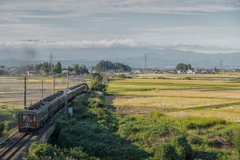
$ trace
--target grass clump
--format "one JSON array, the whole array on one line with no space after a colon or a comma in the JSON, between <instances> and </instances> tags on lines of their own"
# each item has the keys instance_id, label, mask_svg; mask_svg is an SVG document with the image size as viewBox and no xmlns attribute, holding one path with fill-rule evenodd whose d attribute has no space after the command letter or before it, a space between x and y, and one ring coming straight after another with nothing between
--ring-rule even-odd
<instances>
[{"instance_id":1,"label":"grass clump","mask_svg":"<svg viewBox=\"0 0 240 160\"><path fill-rule=\"evenodd\" d=\"M185 159L189 160L193 159L194 152L193 151L192 147L189 145L187 140L185 136L181 135L179 136L177 136L173 138L170 142L170 144L174 147L178 158L175 158L181 160L187 160Z\"/></svg>"},{"instance_id":2,"label":"grass clump","mask_svg":"<svg viewBox=\"0 0 240 160\"><path fill-rule=\"evenodd\" d=\"M165 79L165 77L164 76L161 76L157 77L157 79Z\"/></svg>"},{"instance_id":3,"label":"grass clump","mask_svg":"<svg viewBox=\"0 0 240 160\"><path fill-rule=\"evenodd\" d=\"M163 144L165 143L158 145L156 148L155 154L154 157L155 159L164 160L173 160L177 158L176 155L175 148L168 143Z\"/></svg>"},{"instance_id":4,"label":"grass clump","mask_svg":"<svg viewBox=\"0 0 240 160\"><path fill-rule=\"evenodd\" d=\"M226 121L224 119L215 117L200 118L198 117L193 117L186 119L179 122L181 123L187 127L188 129L203 128L207 128L213 126L217 124L226 124Z\"/></svg>"},{"instance_id":5,"label":"grass clump","mask_svg":"<svg viewBox=\"0 0 240 160\"><path fill-rule=\"evenodd\" d=\"M239 157L240 159L240 127L238 127L234 129L233 134L233 141L234 147L235 147Z\"/></svg>"}]
</instances>

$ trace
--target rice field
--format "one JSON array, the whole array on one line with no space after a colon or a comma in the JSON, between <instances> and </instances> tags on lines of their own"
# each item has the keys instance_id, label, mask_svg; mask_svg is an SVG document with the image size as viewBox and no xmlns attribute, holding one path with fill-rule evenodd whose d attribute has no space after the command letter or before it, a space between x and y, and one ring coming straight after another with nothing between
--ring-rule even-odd
<instances>
[{"instance_id":1,"label":"rice field","mask_svg":"<svg viewBox=\"0 0 240 160\"><path fill-rule=\"evenodd\" d=\"M143 74L136 78L120 79L121 78L112 79L108 85L107 94L116 96L129 97L127 98L117 98L105 101L105 103L110 106L123 107L132 107L149 108L164 109L168 111L168 115L176 116L181 115L213 117L214 116L222 118L228 121L240 122L240 83L237 79L239 73L236 72L223 75L206 74L202 75L171 74L167 75L159 74L143 75ZM167 77L170 79L156 79L161 76ZM183 80L183 77L191 77L191 80Z\"/></svg>"}]
</instances>

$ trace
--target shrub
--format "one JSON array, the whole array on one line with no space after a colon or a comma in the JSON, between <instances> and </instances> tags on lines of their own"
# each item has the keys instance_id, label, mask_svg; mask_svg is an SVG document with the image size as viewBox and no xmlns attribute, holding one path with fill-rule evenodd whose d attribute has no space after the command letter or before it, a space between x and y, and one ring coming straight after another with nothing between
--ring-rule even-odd
<instances>
[{"instance_id":1,"label":"shrub","mask_svg":"<svg viewBox=\"0 0 240 160\"><path fill-rule=\"evenodd\" d=\"M88 102L89 101L90 102L89 107L94 108L103 108L104 106L103 101L101 99L97 98L89 98Z\"/></svg>"},{"instance_id":2,"label":"shrub","mask_svg":"<svg viewBox=\"0 0 240 160\"><path fill-rule=\"evenodd\" d=\"M233 132L233 142L234 146L236 149L236 150L240 156L240 127L237 127Z\"/></svg>"},{"instance_id":3,"label":"shrub","mask_svg":"<svg viewBox=\"0 0 240 160\"><path fill-rule=\"evenodd\" d=\"M83 151L82 147L76 147L68 149L64 148L63 152L65 156L71 159L90 160L90 159L93 160L97 160L98 158L91 157L90 158L88 154L83 152L82 149Z\"/></svg>"},{"instance_id":4,"label":"shrub","mask_svg":"<svg viewBox=\"0 0 240 160\"><path fill-rule=\"evenodd\" d=\"M199 137L195 136L189 136L188 139L189 143L192 144L196 144L201 145L202 143L202 141Z\"/></svg>"},{"instance_id":5,"label":"shrub","mask_svg":"<svg viewBox=\"0 0 240 160\"><path fill-rule=\"evenodd\" d=\"M105 92L106 90L106 86L100 82L97 81L95 82L91 85L91 90Z\"/></svg>"},{"instance_id":6,"label":"shrub","mask_svg":"<svg viewBox=\"0 0 240 160\"><path fill-rule=\"evenodd\" d=\"M184 80L191 80L191 77L186 77L184 78L182 79Z\"/></svg>"},{"instance_id":7,"label":"shrub","mask_svg":"<svg viewBox=\"0 0 240 160\"><path fill-rule=\"evenodd\" d=\"M3 124L0 120L0 137L2 137L2 134L4 130L4 122Z\"/></svg>"},{"instance_id":8,"label":"shrub","mask_svg":"<svg viewBox=\"0 0 240 160\"><path fill-rule=\"evenodd\" d=\"M185 159L189 160L193 159L194 152L193 151L192 147L189 145L187 140L185 136L179 135L181 136L177 136L173 138L170 142L170 144L174 147L179 160L187 160Z\"/></svg>"},{"instance_id":9,"label":"shrub","mask_svg":"<svg viewBox=\"0 0 240 160\"><path fill-rule=\"evenodd\" d=\"M122 137L132 141L141 140L148 141L152 140L157 136L163 137L179 133L179 131L174 125L167 122L162 122L160 123L154 119L148 117L142 116L127 116L127 117L120 121L119 124L120 124L119 127L118 134Z\"/></svg>"},{"instance_id":10,"label":"shrub","mask_svg":"<svg viewBox=\"0 0 240 160\"><path fill-rule=\"evenodd\" d=\"M51 157L51 159L53 159L57 157L61 157L61 155L59 151L60 150L58 150L55 148L47 144L40 144L36 141L37 142L33 142L30 147L29 149L29 153L30 151L31 155L34 155L38 157L39 158L46 159L46 157Z\"/></svg>"},{"instance_id":11,"label":"shrub","mask_svg":"<svg viewBox=\"0 0 240 160\"><path fill-rule=\"evenodd\" d=\"M152 111L150 114L151 118L156 118L157 119L161 117L166 116L164 114L159 111Z\"/></svg>"},{"instance_id":12,"label":"shrub","mask_svg":"<svg viewBox=\"0 0 240 160\"><path fill-rule=\"evenodd\" d=\"M217 124L225 124L226 122L225 120L221 118L213 117L202 118L194 117L195 118L186 119L181 121L180 123L182 123L189 129L203 128L207 128L211 126L213 126Z\"/></svg>"},{"instance_id":13,"label":"shrub","mask_svg":"<svg viewBox=\"0 0 240 160\"><path fill-rule=\"evenodd\" d=\"M168 143L164 144L161 144L156 147L156 149L155 153L154 158L161 160L172 160L177 159L175 149Z\"/></svg>"},{"instance_id":14,"label":"shrub","mask_svg":"<svg viewBox=\"0 0 240 160\"><path fill-rule=\"evenodd\" d=\"M160 77L157 77L157 79L164 79L166 78L162 76L158 76Z\"/></svg>"}]
</instances>

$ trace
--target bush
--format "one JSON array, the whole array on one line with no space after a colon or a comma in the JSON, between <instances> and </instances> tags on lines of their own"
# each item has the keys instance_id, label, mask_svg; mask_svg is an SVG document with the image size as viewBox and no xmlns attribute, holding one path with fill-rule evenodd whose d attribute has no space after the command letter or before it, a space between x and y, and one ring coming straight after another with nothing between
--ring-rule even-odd
<instances>
[{"instance_id":1,"label":"bush","mask_svg":"<svg viewBox=\"0 0 240 160\"><path fill-rule=\"evenodd\" d=\"M221 118L213 117L202 118L194 117L195 118L186 119L180 122L181 123L182 123L189 129L203 128L207 128L211 126L213 126L217 124L225 124L226 122L225 120Z\"/></svg>"},{"instance_id":2,"label":"bush","mask_svg":"<svg viewBox=\"0 0 240 160\"><path fill-rule=\"evenodd\" d=\"M161 144L156 147L154 158L158 159L159 160L173 160L177 158L176 155L175 149L168 143L164 144Z\"/></svg>"},{"instance_id":3,"label":"bush","mask_svg":"<svg viewBox=\"0 0 240 160\"><path fill-rule=\"evenodd\" d=\"M4 130L4 122L3 124L0 120L0 137L2 137L2 134Z\"/></svg>"},{"instance_id":4,"label":"bush","mask_svg":"<svg viewBox=\"0 0 240 160\"><path fill-rule=\"evenodd\" d=\"M101 108L105 107L102 100L98 98L89 98L89 103L90 101L89 107L94 108Z\"/></svg>"},{"instance_id":5,"label":"bush","mask_svg":"<svg viewBox=\"0 0 240 160\"><path fill-rule=\"evenodd\" d=\"M97 82L92 83L91 88L91 90L105 92L106 90L106 86L100 82L96 81Z\"/></svg>"},{"instance_id":6,"label":"bush","mask_svg":"<svg viewBox=\"0 0 240 160\"><path fill-rule=\"evenodd\" d=\"M184 78L182 79L184 80L191 80L191 77L186 77Z\"/></svg>"},{"instance_id":7,"label":"bush","mask_svg":"<svg viewBox=\"0 0 240 160\"><path fill-rule=\"evenodd\" d=\"M240 156L240 127L238 127L234 130L233 135L233 142L234 146L236 149L236 150Z\"/></svg>"},{"instance_id":8,"label":"bush","mask_svg":"<svg viewBox=\"0 0 240 160\"><path fill-rule=\"evenodd\" d=\"M83 152L82 149L83 151L82 147L76 147L68 149L66 149L65 147L63 152L65 156L71 159L87 160L97 160L98 158L91 157L90 158L88 154Z\"/></svg>"},{"instance_id":9,"label":"bush","mask_svg":"<svg viewBox=\"0 0 240 160\"><path fill-rule=\"evenodd\" d=\"M160 77L157 77L157 79L164 79L166 78L162 76L158 76Z\"/></svg>"},{"instance_id":10,"label":"bush","mask_svg":"<svg viewBox=\"0 0 240 160\"><path fill-rule=\"evenodd\" d=\"M40 144L36 141L34 142L33 142L29 148L29 152L30 152L32 156L35 156L39 158L46 159L46 157L50 157L48 158L52 157L50 158L53 159L57 157L61 157L61 155L59 151L60 150L58 150L55 148L47 144Z\"/></svg>"},{"instance_id":11,"label":"bush","mask_svg":"<svg viewBox=\"0 0 240 160\"><path fill-rule=\"evenodd\" d=\"M192 147L189 145L187 140L185 136L179 135L181 136L177 136L173 138L170 142L170 144L174 147L179 160L189 160L193 159L194 152L193 151Z\"/></svg>"}]
</instances>

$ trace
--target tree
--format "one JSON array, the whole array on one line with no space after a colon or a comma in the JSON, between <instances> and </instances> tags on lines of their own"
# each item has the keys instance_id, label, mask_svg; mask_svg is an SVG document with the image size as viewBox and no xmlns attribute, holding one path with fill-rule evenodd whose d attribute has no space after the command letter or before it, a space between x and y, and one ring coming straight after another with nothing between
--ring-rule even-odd
<instances>
[{"instance_id":1,"label":"tree","mask_svg":"<svg viewBox=\"0 0 240 160\"><path fill-rule=\"evenodd\" d=\"M72 69L69 65L67 69L67 70L72 71L73 71L73 67Z\"/></svg>"},{"instance_id":2,"label":"tree","mask_svg":"<svg viewBox=\"0 0 240 160\"><path fill-rule=\"evenodd\" d=\"M86 70L86 66L83 66L79 68L79 73L82 74L89 73L87 69Z\"/></svg>"},{"instance_id":3,"label":"tree","mask_svg":"<svg viewBox=\"0 0 240 160\"><path fill-rule=\"evenodd\" d=\"M91 90L104 92L105 90L106 92L106 86L100 82L96 82L98 81L94 82L91 86Z\"/></svg>"},{"instance_id":4,"label":"tree","mask_svg":"<svg viewBox=\"0 0 240 160\"><path fill-rule=\"evenodd\" d=\"M55 73L61 73L62 72L61 69L62 67L60 62L59 62L53 67L52 71Z\"/></svg>"},{"instance_id":5,"label":"tree","mask_svg":"<svg viewBox=\"0 0 240 160\"><path fill-rule=\"evenodd\" d=\"M191 64L188 64L188 70L191 70L192 69Z\"/></svg>"},{"instance_id":6,"label":"tree","mask_svg":"<svg viewBox=\"0 0 240 160\"><path fill-rule=\"evenodd\" d=\"M184 70L185 68L185 64L181 63L180 63L176 66L176 70L180 70L180 69Z\"/></svg>"},{"instance_id":7,"label":"tree","mask_svg":"<svg viewBox=\"0 0 240 160\"><path fill-rule=\"evenodd\" d=\"M4 65L1 65L0 68L4 68Z\"/></svg>"},{"instance_id":8,"label":"tree","mask_svg":"<svg viewBox=\"0 0 240 160\"><path fill-rule=\"evenodd\" d=\"M3 124L0 120L0 137L2 137L2 134L4 130L4 122Z\"/></svg>"},{"instance_id":9,"label":"tree","mask_svg":"<svg viewBox=\"0 0 240 160\"><path fill-rule=\"evenodd\" d=\"M73 68L73 70L77 73L75 74L79 74L80 73L78 65L75 65Z\"/></svg>"},{"instance_id":10,"label":"tree","mask_svg":"<svg viewBox=\"0 0 240 160\"><path fill-rule=\"evenodd\" d=\"M92 73L93 79L94 79L99 82L103 81L103 76L99 73Z\"/></svg>"},{"instance_id":11,"label":"tree","mask_svg":"<svg viewBox=\"0 0 240 160\"><path fill-rule=\"evenodd\" d=\"M121 63L113 63L109 61L106 61L102 60L93 68L98 71L103 72L107 70L113 70L117 71L117 70L121 71L119 70L126 71L131 71L131 68L127 65L125 65Z\"/></svg>"}]
</instances>

